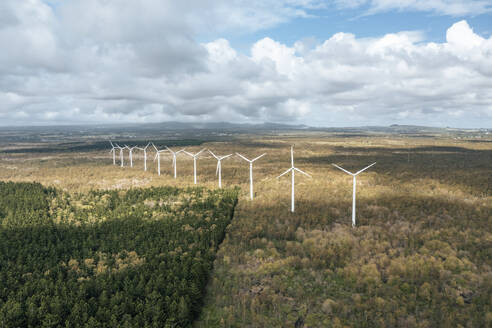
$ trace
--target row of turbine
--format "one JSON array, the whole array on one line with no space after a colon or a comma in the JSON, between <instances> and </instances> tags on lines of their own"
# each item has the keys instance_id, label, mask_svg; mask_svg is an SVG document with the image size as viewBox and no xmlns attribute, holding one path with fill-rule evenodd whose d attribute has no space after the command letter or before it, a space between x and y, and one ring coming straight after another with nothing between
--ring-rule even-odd
<instances>
[{"instance_id":1,"label":"row of turbine","mask_svg":"<svg viewBox=\"0 0 492 328\"><path fill-rule=\"evenodd\" d=\"M172 164L175 180L177 177L177 156L179 153L183 153L192 157L194 162L194 184L197 184L196 165L196 161L199 155L206 151L208 151L217 161L216 174L219 180L219 188L222 188L221 169L222 167L221 162L225 159L233 155L234 154L230 154L222 156L218 156L211 151L212 150L203 149L194 154L187 152L184 148L178 151L174 151L167 146L163 149L159 150L154 144L149 142L145 147L140 147L136 146L130 147L127 144L122 147L115 143L114 144L110 141L112 148L109 152L113 154L113 165L116 165L116 149L119 149L120 161L120 166L124 167L124 160L123 151L128 148L129 155L130 167L133 167L133 150L138 149L144 151L144 171L147 171L147 148L151 146L155 149L154 161L157 160L157 172L160 177L161 172L160 161L160 154L164 152L169 152L173 157ZM236 152L236 155L250 163L250 198L253 199L253 162L267 154L265 153L251 160Z\"/></svg>"},{"instance_id":2,"label":"row of turbine","mask_svg":"<svg viewBox=\"0 0 492 328\"><path fill-rule=\"evenodd\" d=\"M203 149L194 154L188 152L184 149L175 152L165 145L165 149L159 150L154 144L150 142L144 147L140 147L136 146L130 147L126 145L122 147L115 143L114 144L110 141L112 148L110 152L113 156L113 165L116 165L116 149L119 149L120 162L120 166L124 167L124 158L123 153L124 149L128 149L129 155L130 167L133 167L133 150L138 149L144 151L144 171L147 171L147 148L151 146L155 149L155 154L154 161L157 160L157 172L160 177L160 154L163 152L170 152L173 156L172 164L175 180L177 177L176 158L179 153L183 153L192 157L194 164L194 184L197 184L196 169L196 161L199 155L205 151L208 151L217 161L216 174L218 177L219 188L222 188L221 169L221 161L233 155L233 154L218 156L211 151L212 150ZM294 212L295 208L295 173L296 171L311 178L311 175L294 166L294 159L293 148L291 145L291 167L277 177L277 179L290 172L291 174L291 212ZM351 172L335 164L331 164L353 177L353 191L352 214L352 226L356 226L355 212L356 214L356 176L376 164L376 162L354 173ZM250 199L253 200L253 162L254 162L267 154L265 153L251 160L236 152L236 155L249 163L250 193Z\"/></svg>"}]
</instances>

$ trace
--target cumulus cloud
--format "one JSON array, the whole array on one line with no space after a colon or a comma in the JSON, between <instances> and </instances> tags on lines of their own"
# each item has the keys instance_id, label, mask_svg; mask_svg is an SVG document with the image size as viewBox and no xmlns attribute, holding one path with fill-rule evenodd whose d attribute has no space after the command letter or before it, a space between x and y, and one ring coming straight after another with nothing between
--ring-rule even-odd
<instances>
[{"instance_id":1,"label":"cumulus cloud","mask_svg":"<svg viewBox=\"0 0 492 328\"><path fill-rule=\"evenodd\" d=\"M405 31L374 38L359 38L355 35L339 32L318 45L309 40L301 40L290 46L268 37L255 42L247 54L239 52L223 37L207 43L195 42L196 33L219 33L224 30L265 28L293 18L307 16L310 9L322 7L325 2L312 0L264 1L218 1L214 2L192 1L193 7L177 1L130 1L123 7L119 1L88 0L52 1L49 5L39 0L16 1L8 0L0 3L0 43L5 51L0 52L0 120L2 125L22 124L154 122L168 120L194 121L198 120L250 122L270 121L307 123L313 125L351 125L401 123L465 126L489 126L492 119L492 38L485 38L475 33L466 21L459 21L448 29L444 43L428 43L420 32ZM221 22L208 27L214 21Z\"/></svg>"}]
</instances>

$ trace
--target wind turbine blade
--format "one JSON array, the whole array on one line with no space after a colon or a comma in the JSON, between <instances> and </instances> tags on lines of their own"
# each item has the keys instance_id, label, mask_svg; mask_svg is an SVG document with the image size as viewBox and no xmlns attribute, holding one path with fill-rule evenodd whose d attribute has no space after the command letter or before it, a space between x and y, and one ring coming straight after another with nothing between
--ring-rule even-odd
<instances>
[{"instance_id":1,"label":"wind turbine blade","mask_svg":"<svg viewBox=\"0 0 492 328\"><path fill-rule=\"evenodd\" d=\"M192 157L194 157L194 155L184 150L183 149L183 153L184 153Z\"/></svg>"},{"instance_id":2,"label":"wind turbine blade","mask_svg":"<svg viewBox=\"0 0 492 328\"><path fill-rule=\"evenodd\" d=\"M312 178L312 176L305 172L299 169L294 167L293 169L311 178Z\"/></svg>"},{"instance_id":3,"label":"wind turbine blade","mask_svg":"<svg viewBox=\"0 0 492 328\"><path fill-rule=\"evenodd\" d=\"M233 155L234 154L230 154L220 157L221 160L225 159Z\"/></svg>"},{"instance_id":4,"label":"wind turbine blade","mask_svg":"<svg viewBox=\"0 0 492 328\"><path fill-rule=\"evenodd\" d=\"M243 159L249 162L251 162L251 161L242 155L238 153L235 154L237 155Z\"/></svg>"},{"instance_id":5,"label":"wind turbine blade","mask_svg":"<svg viewBox=\"0 0 492 328\"><path fill-rule=\"evenodd\" d=\"M217 159L220 159L210 150L207 151L211 154L212 154L213 157Z\"/></svg>"},{"instance_id":6,"label":"wind turbine blade","mask_svg":"<svg viewBox=\"0 0 492 328\"><path fill-rule=\"evenodd\" d=\"M291 146L291 167L294 168L294 163L293 150L293 146Z\"/></svg>"},{"instance_id":7,"label":"wind turbine blade","mask_svg":"<svg viewBox=\"0 0 492 328\"><path fill-rule=\"evenodd\" d=\"M203 149L201 150L197 153L194 155L197 156L204 151L208 150L207 149Z\"/></svg>"},{"instance_id":8,"label":"wind turbine blade","mask_svg":"<svg viewBox=\"0 0 492 328\"><path fill-rule=\"evenodd\" d=\"M144 148L144 149L148 148L151 144L150 141Z\"/></svg>"},{"instance_id":9,"label":"wind turbine blade","mask_svg":"<svg viewBox=\"0 0 492 328\"><path fill-rule=\"evenodd\" d=\"M376 162L375 162L370 165L360 170L353 175L357 175L362 172L366 170L372 166L376 164Z\"/></svg>"},{"instance_id":10,"label":"wind turbine blade","mask_svg":"<svg viewBox=\"0 0 492 328\"><path fill-rule=\"evenodd\" d=\"M175 154L178 154L182 152L185 152L185 149L181 149L181 150L175 152Z\"/></svg>"},{"instance_id":11,"label":"wind turbine blade","mask_svg":"<svg viewBox=\"0 0 492 328\"><path fill-rule=\"evenodd\" d=\"M158 151L157 147L152 143L152 145L156 152Z\"/></svg>"},{"instance_id":12,"label":"wind turbine blade","mask_svg":"<svg viewBox=\"0 0 492 328\"><path fill-rule=\"evenodd\" d=\"M160 155L159 151L158 153L157 151L154 158L154 161L158 158L156 157Z\"/></svg>"},{"instance_id":13,"label":"wind turbine blade","mask_svg":"<svg viewBox=\"0 0 492 328\"><path fill-rule=\"evenodd\" d=\"M266 155L266 153L263 154L251 160L254 161L255 161Z\"/></svg>"},{"instance_id":14,"label":"wind turbine blade","mask_svg":"<svg viewBox=\"0 0 492 328\"><path fill-rule=\"evenodd\" d=\"M114 147L113 143L112 143L110 139L109 141L112 147Z\"/></svg>"},{"instance_id":15,"label":"wind turbine blade","mask_svg":"<svg viewBox=\"0 0 492 328\"><path fill-rule=\"evenodd\" d=\"M277 179L293 170L295 168L289 168L289 169L277 177Z\"/></svg>"},{"instance_id":16,"label":"wind turbine blade","mask_svg":"<svg viewBox=\"0 0 492 328\"><path fill-rule=\"evenodd\" d=\"M354 174L346 170L335 164L332 164L332 165L345 172L348 174L353 176Z\"/></svg>"},{"instance_id":17,"label":"wind turbine blade","mask_svg":"<svg viewBox=\"0 0 492 328\"><path fill-rule=\"evenodd\" d=\"M174 153L170 148L166 146L165 148L170 152L174 154Z\"/></svg>"}]
</instances>

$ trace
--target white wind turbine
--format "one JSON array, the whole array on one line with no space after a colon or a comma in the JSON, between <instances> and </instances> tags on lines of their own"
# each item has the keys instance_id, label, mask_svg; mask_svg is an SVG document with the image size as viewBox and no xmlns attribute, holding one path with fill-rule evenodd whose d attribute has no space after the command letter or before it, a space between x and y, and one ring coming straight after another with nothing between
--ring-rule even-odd
<instances>
[{"instance_id":1,"label":"white wind turbine","mask_svg":"<svg viewBox=\"0 0 492 328\"><path fill-rule=\"evenodd\" d=\"M193 157L194 165L194 184L197 184L196 169L196 160L199 155L204 151L207 149L203 149L198 152L199 153L193 154L183 150L184 153L192 157Z\"/></svg>"},{"instance_id":2,"label":"white wind turbine","mask_svg":"<svg viewBox=\"0 0 492 328\"><path fill-rule=\"evenodd\" d=\"M186 151L183 149L182 149L178 151L173 151L168 147L166 145L166 149L173 155L172 165L174 172L174 177L176 180L177 176L177 163L176 158L178 153Z\"/></svg>"},{"instance_id":3,"label":"white wind turbine","mask_svg":"<svg viewBox=\"0 0 492 328\"><path fill-rule=\"evenodd\" d=\"M109 141L112 147L112 150L111 148L110 153L112 153L113 157L113 165L116 165L116 148L111 141Z\"/></svg>"},{"instance_id":4,"label":"white wind turbine","mask_svg":"<svg viewBox=\"0 0 492 328\"><path fill-rule=\"evenodd\" d=\"M141 150L144 152L144 171L147 171L147 151L146 153L147 148L151 145L150 141L146 146L142 148L143 147L139 147L135 146L134 148Z\"/></svg>"},{"instance_id":5,"label":"white wind turbine","mask_svg":"<svg viewBox=\"0 0 492 328\"><path fill-rule=\"evenodd\" d=\"M123 151L125 148L126 147L122 147L117 144L116 143L116 148L120 149L119 150L120 160L120 166L122 167L124 166L124 162Z\"/></svg>"},{"instance_id":6,"label":"white wind turbine","mask_svg":"<svg viewBox=\"0 0 492 328\"><path fill-rule=\"evenodd\" d=\"M133 154L133 149L138 148L137 146L130 147L126 145L125 144L125 149L126 147L129 151L129 157L130 163L130 167L133 167L133 159L132 152Z\"/></svg>"},{"instance_id":7,"label":"white wind turbine","mask_svg":"<svg viewBox=\"0 0 492 328\"><path fill-rule=\"evenodd\" d=\"M253 162L259 159L265 155L267 154L265 153L251 160L248 159L244 156L238 153L235 154L237 155L246 161L249 162L250 166L250 199L253 200Z\"/></svg>"},{"instance_id":8,"label":"white wind turbine","mask_svg":"<svg viewBox=\"0 0 492 328\"><path fill-rule=\"evenodd\" d=\"M217 161L216 175L218 175L219 181L219 188L222 188L221 177L221 162L222 160L231 156L233 155L231 154L223 156L217 156L210 150L208 150Z\"/></svg>"},{"instance_id":9,"label":"white wind turbine","mask_svg":"<svg viewBox=\"0 0 492 328\"><path fill-rule=\"evenodd\" d=\"M154 162L157 158L158 165L157 170L159 176L161 175L160 162L160 154L163 152L169 151L167 149L161 150L157 150L157 149L154 145L154 147L156 150L156 154L154 158Z\"/></svg>"},{"instance_id":10,"label":"white wind turbine","mask_svg":"<svg viewBox=\"0 0 492 328\"><path fill-rule=\"evenodd\" d=\"M290 168L286 171L277 177L277 179L286 174L290 172L291 172L291 200L291 212L294 212L295 207L294 202L295 204L295 191L294 187L295 183L295 171L297 171L311 178L312 177L308 174L299 169L294 166L293 148L291 145L291 168Z\"/></svg>"},{"instance_id":11,"label":"white wind turbine","mask_svg":"<svg viewBox=\"0 0 492 328\"><path fill-rule=\"evenodd\" d=\"M352 176L353 178L353 195L352 214L352 226L355 227L356 223L356 218L355 220L356 214L356 176L366 170L372 166L376 164L376 162L375 162L370 165L362 169L355 173L352 173L335 164L331 164L334 166L348 174Z\"/></svg>"}]
</instances>

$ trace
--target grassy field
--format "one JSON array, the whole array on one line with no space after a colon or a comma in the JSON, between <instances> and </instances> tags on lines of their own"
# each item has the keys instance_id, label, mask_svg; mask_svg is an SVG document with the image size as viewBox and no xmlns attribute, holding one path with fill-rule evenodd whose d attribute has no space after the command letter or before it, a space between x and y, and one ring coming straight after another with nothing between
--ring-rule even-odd
<instances>
[{"instance_id":1,"label":"grassy field","mask_svg":"<svg viewBox=\"0 0 492 328\"><path fill-rule=\"evenodd\" d=\"M384 136L343 138L321 133L290 134L258 137L246 136L227 142L206 143L186 148L190 153L207 147L219 155L239 152L250 158L265 152L269 154L254 164L255 199L249 202L248 163L236 157L224 161L222 165L224 186L241 186L241 194L234 217L218 253L197 327L452 327L486 327L492 324L492 142L485 140L469 141L438 137L413 138ZM178 158L178 179L172 179L171 157L162 156L162 176L157 176L151 154L148 172L144 172L141 158L137 153L134 168L113 166L111 155L106 151L61 153L9 153L0 155L0 180L35 181L71 192L79 192L94 189L122 189L153 186L189 186L193 184L192 159L183 155ZM313 179L296 175L296 213L290 213L290 177L274 178L290 166L289 149L294 144L296 166L312 175ZM336 163L351 171L355 171L373 162L377 164L359 176L357 182L357 228L353 229L350 222L352 178L330 165ZM217 188L216 161L209 156L198 160L198 183L208 188Z\"/></svg>"}]
</instances>

